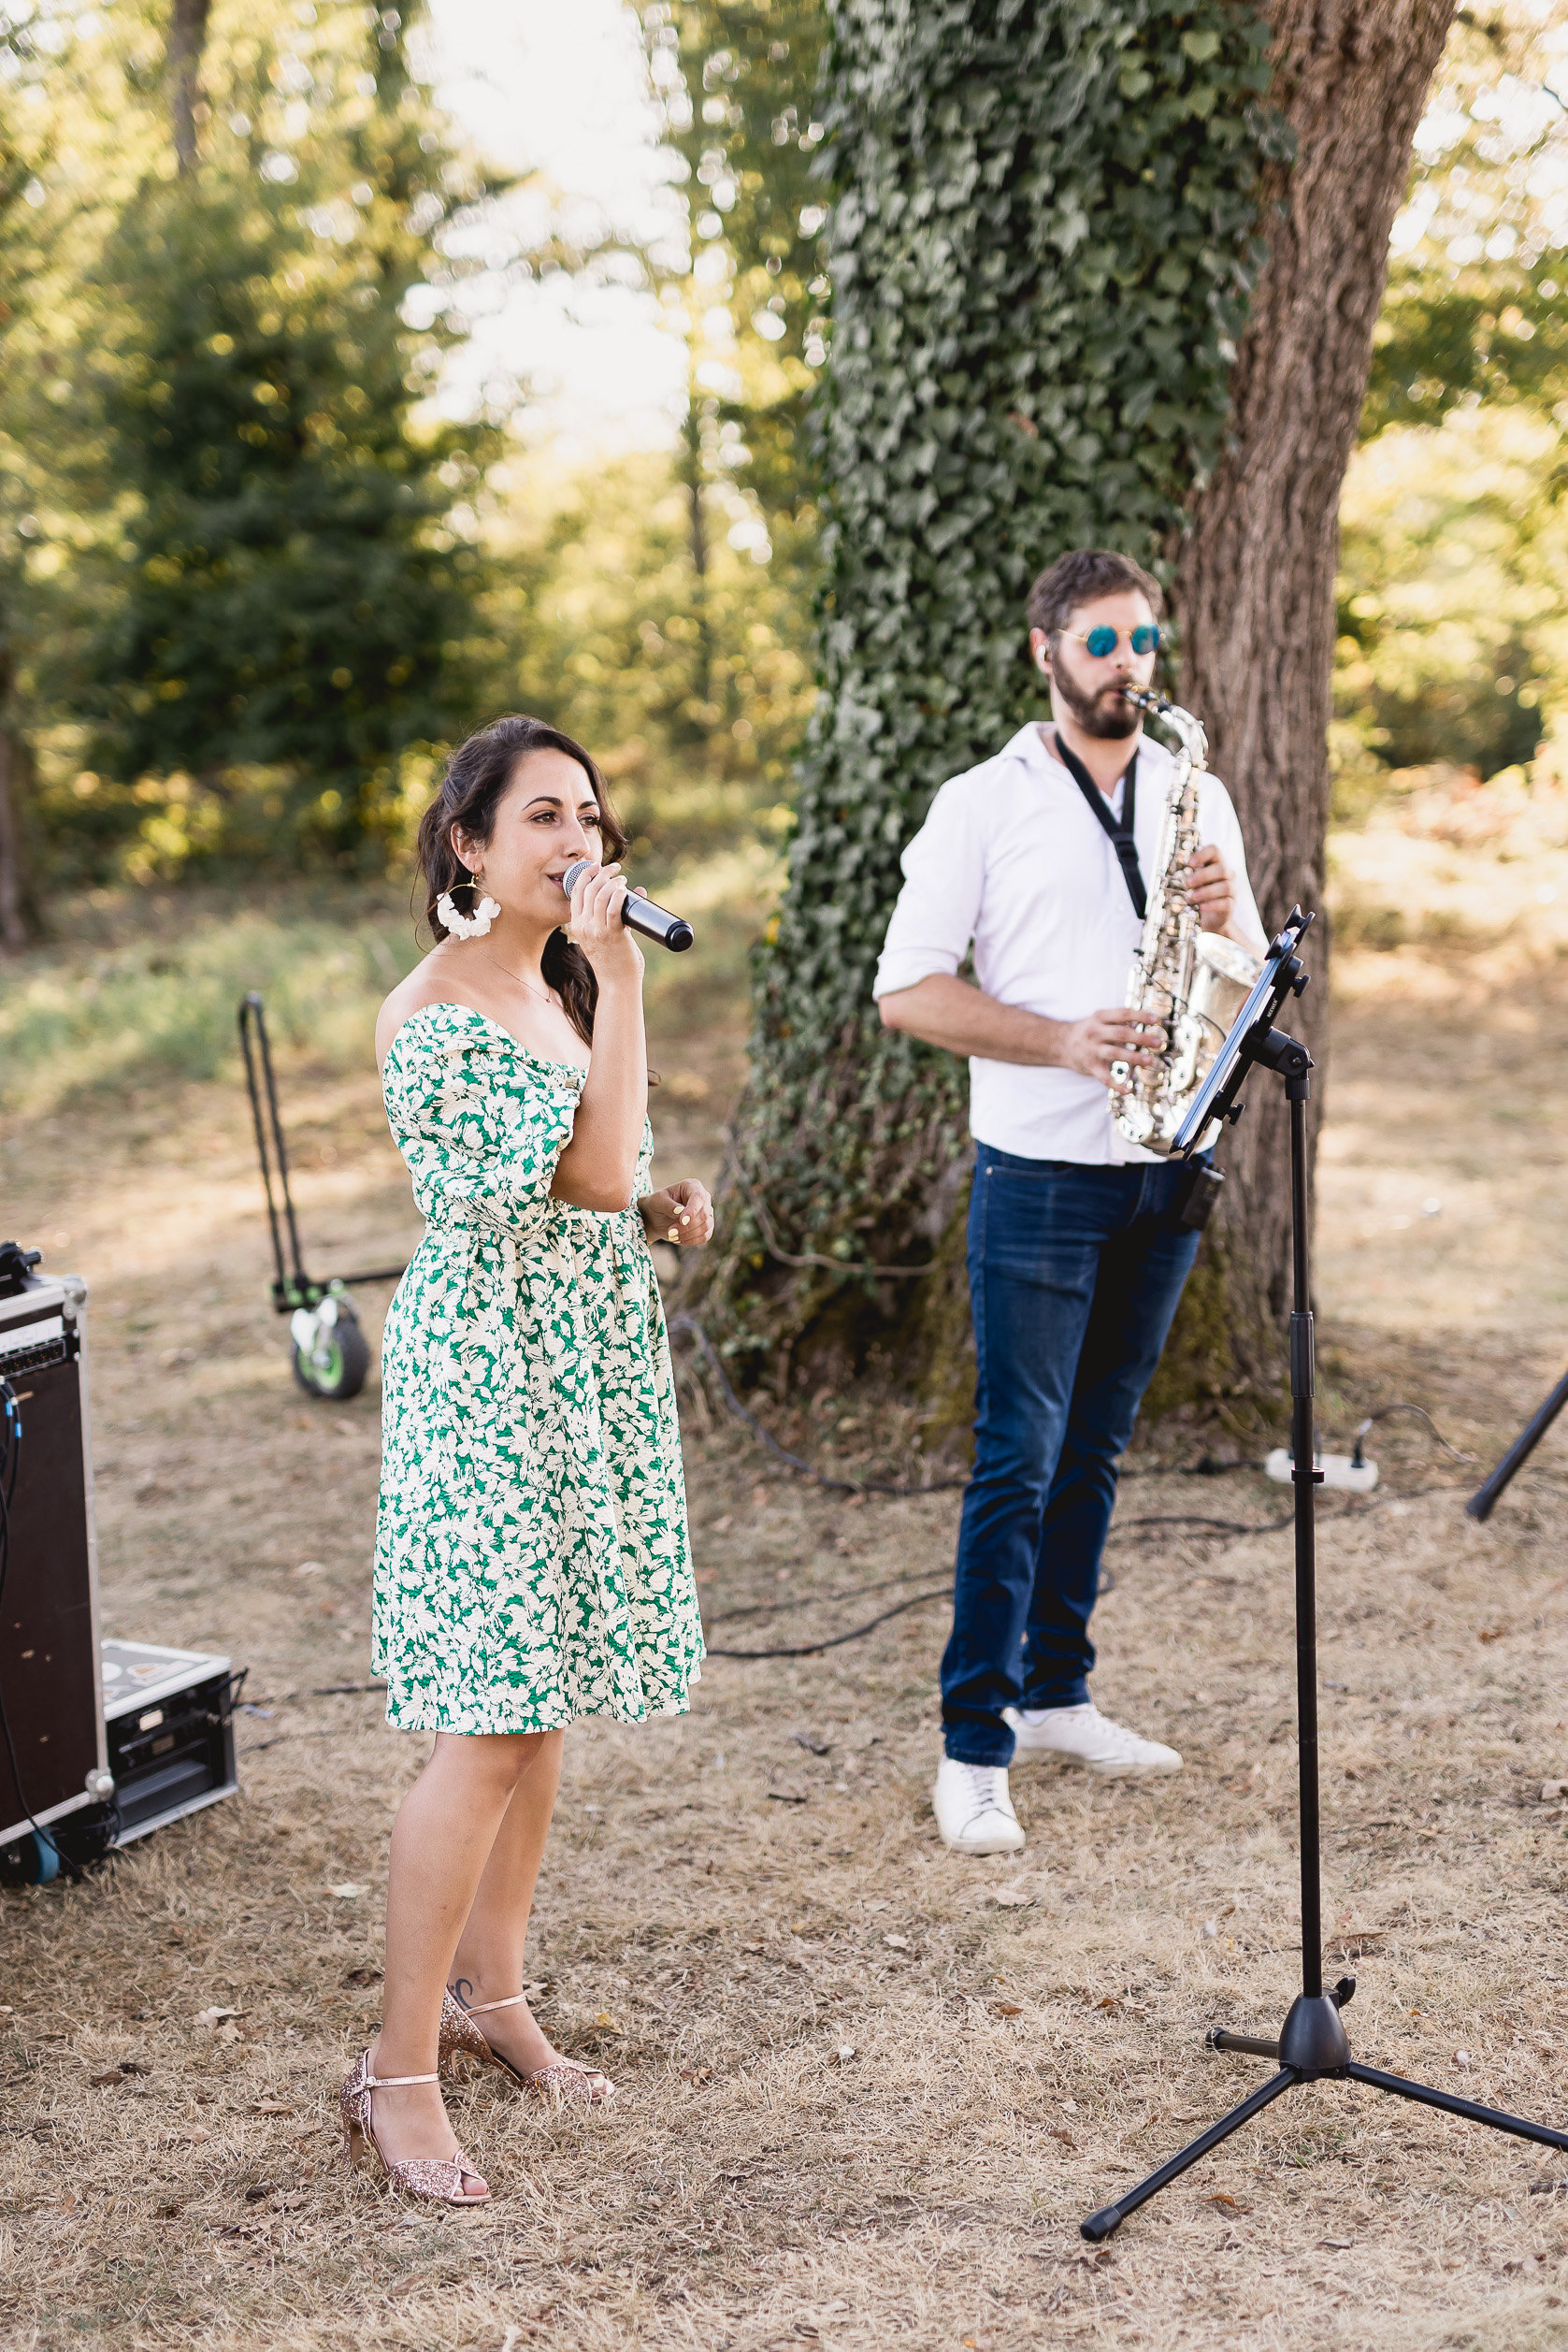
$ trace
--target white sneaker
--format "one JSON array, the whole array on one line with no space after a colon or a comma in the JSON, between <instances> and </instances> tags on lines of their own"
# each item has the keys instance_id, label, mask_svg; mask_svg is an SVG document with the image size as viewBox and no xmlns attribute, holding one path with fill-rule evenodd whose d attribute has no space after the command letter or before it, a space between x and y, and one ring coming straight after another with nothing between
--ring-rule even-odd
<instances>
[{"instance_id":1,"label":"white sneaker","mask_svg":"<svg viewBox=\"0 0 1568 2352\"><path fill-rule=\"evenodd\" d=\"M1182 1768L1182 1755L1167 1745L1145 1739L1101 1714L1091 1701L1072 1707L1040 1710L1005 1709L1002 1716L1015 1734L1014 1762L1052 1759L1083 1768L1105 1777L1126 1777L1171 1773Z\"/></svg>"},{"instance_id":2,"label":"white sneaker","mask_svg":"<svg viewBox=\"0 0 1568 2352\"><path fill-rule=\"evenodd\" d=\"M1007 1769L970 1764L942 1755L931 1801L943 1843L956 1852L976 1855L1021 1850L1026 1842L1025 1833L1015 1815L1009 1794Z\"/></svg>"}]
</instances>

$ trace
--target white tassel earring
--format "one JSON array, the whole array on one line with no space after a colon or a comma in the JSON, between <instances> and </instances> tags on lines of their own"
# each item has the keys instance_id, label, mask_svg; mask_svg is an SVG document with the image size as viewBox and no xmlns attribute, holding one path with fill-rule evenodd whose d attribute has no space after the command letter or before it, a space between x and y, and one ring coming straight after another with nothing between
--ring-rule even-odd
<instances>
[{"instance_id":1,"label":"white tassel earring","mask_svg":"<svg viewBox=\"0 0 1568 2352\"><path fill-rule=\"evenodd\" d=\"M446 931L458 939L467 940L486 935L502 910L497 902L487 894L479 896L470 916L461 915L454 902L452 893L449 889L437 900L436 913ZM478 877L470 873L466 881L455 886L478 892L481 887Z\"/></svg>"}]
</instances>

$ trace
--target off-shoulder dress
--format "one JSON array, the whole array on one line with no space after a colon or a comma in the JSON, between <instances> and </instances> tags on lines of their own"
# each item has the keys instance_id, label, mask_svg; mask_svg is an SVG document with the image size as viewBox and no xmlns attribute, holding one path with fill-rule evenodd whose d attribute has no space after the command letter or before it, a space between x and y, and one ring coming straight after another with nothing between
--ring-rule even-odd
<instances>
[{"instance_id":1,"label":"off-shoulder dress","mask_svg":"<svg viewBox=\"0 0 1568 2352\"><path fill-rule=\"evenodd\" d=\"M396 1032L382 1074L387 1115L427 1229L388 1310L382 1346L382 1464L376 1551L373 1664L387 1684L387 1719L395 1727L474 1734L547 1730L597 1715L629 1723L685 1710L704 1651L690 1557L673 1378L656 1276L637 1209L600 1215L551 1197L555 1164L571 1133L584 1072L529 1055L507 1031L469 1007L437 1003L415 1011ZM649 1190L653 1135L645 1127L636 1190Z\"/></svg>"}]
</instances>

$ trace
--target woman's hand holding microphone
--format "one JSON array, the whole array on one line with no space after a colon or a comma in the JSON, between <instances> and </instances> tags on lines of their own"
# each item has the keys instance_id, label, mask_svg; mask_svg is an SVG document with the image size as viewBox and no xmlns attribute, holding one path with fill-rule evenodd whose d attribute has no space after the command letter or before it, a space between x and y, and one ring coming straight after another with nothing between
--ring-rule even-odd
<instances>
[{"instance_id":1,"label":"woman's hand holding microphone","mask_svg":"<svg viewBox=\"0 0 1568 2352\"><path fill-rule=\"evenodd\" d=\"M590 866L579 876L570 896L568 935L586 955L601 988L619 981L640 983L646 966L635 936L623 920L622 908L628 890L618 863Z\"/></svg>"},{"instance_id":2,"label":"woman's hand holding microphone","mask_svg":"<svg viewBox=\"0 0 1568 2352\"><path fill-rule=\"evenodd\" d=\"M584 866L570 893L568 934L592 965L602 999L621 988L628 991L626 1013L638 1047L634 1064L620 1074L631 1088L622 1107L633 1154L640 1138L647 1085L645 1060L641 1051L641 1015L631 1012L630 992L640 992L645 964L637 939L622 918L628 891L617 863ZM682 1179L638 1202L648 1235L684 1246L701 1246L711 1237L713 1222L712 1203L706 1189L694 1179ZM582 1107L597 1106L601 1088L595 1080L609 1076L604 1051L609 1033L597 1023L595 1051ZM582 1206L622 1205L624 1194L614 1203L581 1200ZM579 1112L580 1134L585 1123Z\"/></svg>"}]
</instances>

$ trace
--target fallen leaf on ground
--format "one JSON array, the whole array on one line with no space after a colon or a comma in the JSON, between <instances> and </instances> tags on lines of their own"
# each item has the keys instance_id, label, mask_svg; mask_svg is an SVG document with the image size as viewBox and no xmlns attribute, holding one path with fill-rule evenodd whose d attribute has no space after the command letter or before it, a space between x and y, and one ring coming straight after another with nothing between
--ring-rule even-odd
<instances>
[{"instance_id":1,"label":"fallen leaf on ground","mask_svg":"<svg viewBox=\"0 0 1568 2352\"><path fill-rule=\"evenodd\" d=\"M1568 1781L1543 1781L1540 1790L1540 1800L1544 1802L1553 1802L1568 1796Z\"/></svg>"},{"instance_id":2,"label":"fallen leaf on ground","mask_svg":"<svg viewBox=\"0 0 1568 2352\"><path fill-rule=\"evenodd\" d=\"M329 1886L328 1890L335 1897L344 1900L351 1900L359 1898L366 1890L362 1885L352 1883L344 1883Z\"/></svg>"},{"instance_id":3,"label":"fallen leaf on ground","mask_svg":"<svg viewBox=\"0 0 1568 2352\"><path fill-rule=\"evenodd\" d=\"M92 2076L89 2080L92 2086L98 2087L122 2085L124 2078L118 2067L110 2071Z\"/></svg>"},{"instance_id":4,"label":"fallen leaf on ground","mask_svg":"<svg viewBox=\"0 0 1568 2352\"><path fill-rule=\"evenodd\" d=\"M911 1948L909 1938L896 1933L885 1933L883 1938L884 1944L895 1950L905 1951Z\"/></svg>"},{"instance_id":5,"label":"fallen leaf on ground","mask_svg":"<svg viewBox=\"0 0 1568 2352\"><path fill-rule=\"evenodd\" d=\"M1014 2017L1024 2013L1022 2005L1007 2001L999 2001L992 2004L993 2013L1002 2017Z\"/></svg>"},{"instance_id":6,"label":"fallen leaf on ground","mask_svg":"<svg viewBox=\"0 0 1568 2352\"><path fill-rule=\"evenodd\" d=\"M265 2099L258 2102L255 2111L258 2114L270 2115L289 2115L295 2111L290 2104L276 2100Z\"/></svg>"},{"instance_id":7,"label":"fallen leaf on ground","mask_svg":"<svg viewBox=\"0 0 1568 2352\"><path fill-rule=\"evenodd\" d=\"M813 1755L824 1756L829 1753L831 1743L797 1732L791 1736L794 1741Z\"/></svg>"},{"instance_id":8,"label":"fallen leaf on ground","mask_svg":"<svg viewBox=\"0 0 1568 2352\"><path fill-rule=\"evenodd\" d=\"M219 2006L212 2006L197 2014L195 2020L197 2024L215 2027L227 2020L236 2018L244 2013L236 2009Z\"/></svg>"},{"instance_id":9,"label":"fallen leaf on ground","mask_svg":"<svg viewBox=\"0 0 1568 2352\"><path fill-rule=\"evenodd\" d=\"M1250 2205L1241 2201L1225 2192L1215 2192L1202 2200L1217 2208L1242 2214L1251 2211Z\"/></svg>"},{"instance_id":10,"label":"fallen leaf on ground","mask_svg":"<svg viewBox=\"0 0 1568 2352\"><path fill-rule=\"evenodd\" d=\"M1351 2250L1355 2242L1347 2240L1324 2238L1316 2243L1320 2250Z\"/></svg>"},{"instance_id":11,"label":"fallen leaf on ground","mask_svg":"<svg viewBox=\"0 0 1568 2352\"><path fill-rule=\"evenodd\" d=\"M842 2065L849 2063L858 2055L855 2045L844 2043L837 2047L833 2054L834 2062Z\"/></svg>"},{"instance_id":12,"label":"fallen leaf on ground","mask_svg":"<svg viewBox=\"0 0 1568 2352\"><path fill-rule=\"evenodd\" d=\"M1013 1887L994 1890L991 1898L999 1907L1018 1908L1031 1906L1035 1899L1034 1895L1027 1889Z\"/></svg>"}]
</instances>

